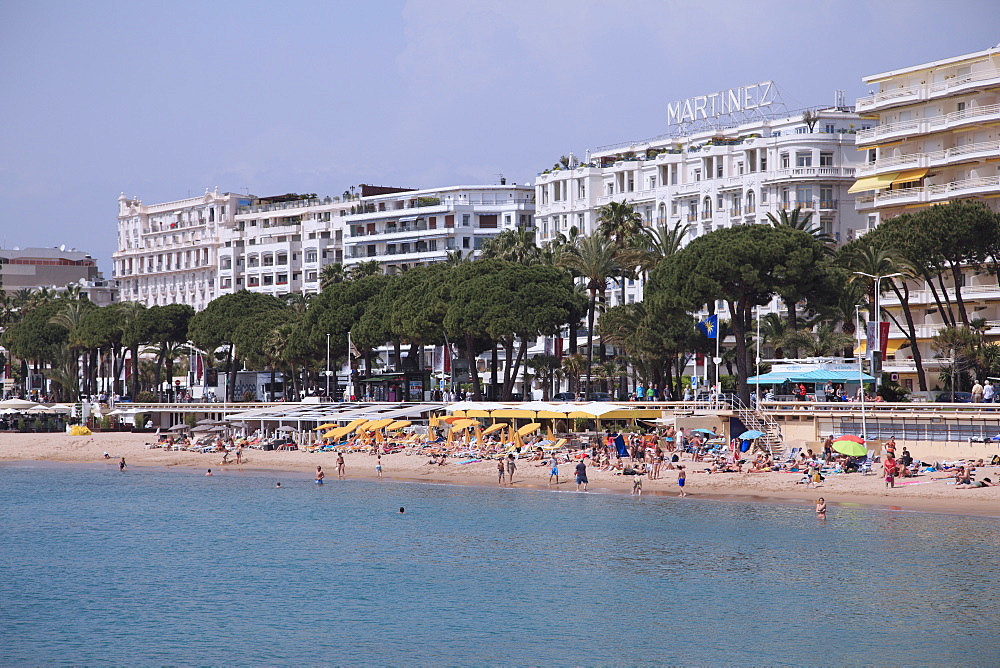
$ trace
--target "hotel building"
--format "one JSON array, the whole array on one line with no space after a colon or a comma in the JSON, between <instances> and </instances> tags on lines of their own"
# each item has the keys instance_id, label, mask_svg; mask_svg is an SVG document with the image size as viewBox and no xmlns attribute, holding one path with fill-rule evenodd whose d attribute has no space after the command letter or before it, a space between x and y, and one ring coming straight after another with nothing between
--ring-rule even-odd
<instances>
[{"instance_id":1,"label":"hotel building","mask_svg":"<svg viewBox=\"0 0 1000 668\"><path fill-rule=\"evenodd\" d=\"M464 256L477 256L484 242L505 229L532 226L535 209L535 194L532 186L502 185L460 186L383 194L360 198L360 212L345 216L341 219L345 225L343 243L345 268L364 262L377 260L385 273L394 274L414 267L445 260L450 252L461 251Z\"/></svg>"},{"instance_id":2,"label":"hotel building","mask_svg":"<svg viewBox=\"0 0 1000 668\"><path fill-rule=\"evenodd\" d=\"M147 306L183 303L201 310L218 295L217 272L218 255L224 227L233 224L237 208L242 204L250 204L247 197L231 193L221 193L216 189L201 196L146 206L137 197L129 199L123 194L119 197L118 230L118 250L113 254L114 277L119 280L120 300L137 301Z\"/></svg>"},{"instance_id":3,"label":"hotel building","mask_svg":"<svg viewBox=\"0 0 1000 668\"><path fill-rule=\"evenodd\" d=\"M863 162L857 166L858 182L850 189L858 194L856 205L870 227L899 214L959 199L981 201L995 211L1000 211L1000 46L986 50L865 77L864 81L874 88L870 94L857 100L857 112L878 122L855 136ZM928 342L941 328L942 320L928 286L911 281L910 305L927 305L913 310L928 384L932 388L938 384L936 373L948 360L935 361ZM963 277L962 294L973 317L986 319L990 326L987 335L1000 338L1000 290L995 276L969 271ZM884 371L897 374L903 385L916 390L916 369L911 356L904 347L906 336L892 325ZM898 314L899 302L891 291L881 297L882 306Z\"/></svg>"},{"instance_id":4,"label":"hotel building","mask_svg":"<svg viewBox=\"0 0 1000 668\"><path fill-rule=\"evenodd\" d=\"M117 299L117 289L113 281L107 281L98 269L97 262L88 254L75 249L49 248L0 249L0 290L10 293L25 289L52 288L58 293L75 287L91 301L101 307L111 303Z\"/></svg>"},{"instance_id":5,"label":"hotel building","mask_svg":"<svg viewBox=\"0 0 1000 668\"><path fill-rule=\"evenodd\" d=\"M357 194L342 198L289 195L264 198L206 191L205 196L146 206L137 198L119 197L118 250L113 254L115 275L121 282L121 299L141 302L146 305L186 303L201 311L215 297L244 289L274 295L319 293L323 266L340 262L347 267L376 259L385 273L394 274L412 267L445 260L450 251L462 251L464 256L476 256L484 241L507 228L533 225L534 188L505 184L416 190L362 185Z\"/></svg>"},{"instance_id":6,"label":"hotel building","mask_svg":"<svg viewBox=\"0 0 1000 668\"><path fill-rule=\"evenodd\" d=\"M759 114L740 123L721 123L695 131L678 127L675 133L655 139L600 148L579 165L571 158L570 167L545 171L536 177L537 225L540 242L548 241L574 227L583 234L592 234L598 224L598 208L612 201L628 200L641 215L647 226L688 224L687 241L721 228L767 222L767 214L798 208L812 214L812 222L843 243L851 239L866 226L866 218L856 211L848 189L855 181L855 169L860 158L855 146L855 133L868 125L849 107L839 106L808 113ZM626 302L642 300L642 279L626 285ZM620 291L609 282L608 298L611 305L621 302Z\"/></svg>"}]
</instances>

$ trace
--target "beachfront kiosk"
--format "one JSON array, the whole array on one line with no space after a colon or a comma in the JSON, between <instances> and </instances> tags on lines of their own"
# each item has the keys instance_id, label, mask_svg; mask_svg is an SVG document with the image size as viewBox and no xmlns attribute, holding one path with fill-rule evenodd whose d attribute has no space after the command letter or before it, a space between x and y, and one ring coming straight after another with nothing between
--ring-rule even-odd
<instances>
[{"instance_id":1,"label":"beachfront kiosk","mask_svg":"<svg viewBox=\"0 0 1000 668\"><path fill-rule=\"evenodd\" d=\"M857 364L821 361L816 362L806 361L802 362L775 363L768 373L748 378L746 383L752 388L760 384L762 395L768 389L773 389L776 400L788 400L794 398L793 388L804 383L809 399L822 401L826 398L822 389L829 381L837 391L837 397L845 396L853 400L862 381L867 384L876 382L872 376L859 372Z\"/></svg>"}]
</instances>

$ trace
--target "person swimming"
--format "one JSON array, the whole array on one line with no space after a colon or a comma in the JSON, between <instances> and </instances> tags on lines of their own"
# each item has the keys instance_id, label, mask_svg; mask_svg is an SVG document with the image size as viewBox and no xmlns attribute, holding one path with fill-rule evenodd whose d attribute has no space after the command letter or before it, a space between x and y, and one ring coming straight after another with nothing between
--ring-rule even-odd
<instances>
[{"instance_id":1,"label":"person swimming","mask_svg":"<svg viewBox=\"0 0 1000 668\"><path fill-rule=\"evenodd\" d=\"M208 476L213 476L212 470L210 469L208 469L205 475Z\"/></svg>"},{"instance_id":2,"label":"person swimming","mask_svg":"<svg viewBox=\"0 0 1000 668\"><path fill-rule=\"evenodd\" d=\"M405 512L405 508L404 507L400 507L398 512L401 514L403 514Z\"/></svg>"}]
</instances>

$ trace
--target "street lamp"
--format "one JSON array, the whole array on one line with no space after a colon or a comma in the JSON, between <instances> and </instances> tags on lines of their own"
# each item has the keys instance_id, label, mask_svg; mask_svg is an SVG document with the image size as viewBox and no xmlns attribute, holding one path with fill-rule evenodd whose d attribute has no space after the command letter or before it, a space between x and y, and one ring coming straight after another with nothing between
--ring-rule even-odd
<instances>
[{"instance_id":1,"label":"street lamp","mask_svg":"<svg viewBox=\"0 0 1000 668\"><path fill-rule=\"evenodd\" d=\"M898 272L886 275L874 275L863 272L855 271L854 274L870 278L874 280L875 284L874 308L875 322L880 323L881 319L880 310L880 283L882 279L904 276L904 273ZM879 354L882 354L880 340L880 324L877 325L876 335L875 339ZM881 374L875 374L874 363L872 369L875 380L875 387L877 392L880 385L880 378ZM869 355L873 351L868 351Z\"/></svg>"},{"instance_id":2,"label":"street lamp","mask_svg":"<svg viewBox=\"0 0 1000 668\"><path fill-rule=\"evenodd\" d=\"M861 438L867 441L867 432L865 410L865 398L863 374L861 347L860 308L856 304L856 329L858 336L858 343L857 347L858 353L859 389L859 393L861 404L862 432Z\"/></svg>"},{"instance_id":3,"label":"street lamp","mask_svg":"<svg viewBox=\"0 0 1000 668\"><path fill-rule=\"evenodd\" d=\"M330 360L330 340L331 334L327 332L326 339L327 337L326 358L326 394L328 401L330 396L330 379L331 375Z\"/></svg>"}]
</instances>

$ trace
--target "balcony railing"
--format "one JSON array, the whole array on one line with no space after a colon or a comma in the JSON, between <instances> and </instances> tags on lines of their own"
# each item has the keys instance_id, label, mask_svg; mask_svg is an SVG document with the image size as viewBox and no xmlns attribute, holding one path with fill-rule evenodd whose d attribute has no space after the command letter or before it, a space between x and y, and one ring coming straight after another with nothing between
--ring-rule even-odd
<instances>
[{"instance_id":1,"label":"balcony railing","mask_svg":"<svg viewBox=\"0 0 1000 668\"><path fill-rule=\"evenodd\" d=\"M858 167L858 173L871 173L876 171L893 167L903 168L939 166L951 162L959 162L978 153L992 155L1000 152L1000 142L995 140L959 146L940 151L911 153L906 155L890 156L880 158L873 163L864 163Z\"/></svg>"},{"instance_id":2,"label":"balcony railing","mask_svg":"<svg viewBox=\"0 0 1000 668\"><path fill-rule=\"evenodd\" d=\"M940 82L895 88L879 92L857 99L856 106L857 112L869 110L881 103L904 98L911 98L915 97L919 100L924 100L950 93L956 89L978 83L993 80L1000 80L1000 69L989 69L984 71L960 75L954 75Z\"/></svg>"},{"instance_id":3,"label":"balcony railing","mask_svg":"<svg viewBox=\"0 0 1000 668\"><path fill-rule=\"evenodd\" d=\"M889 136L901 134L924 134L932 131L945 129L952 125L961 125L968 121L990 116L1000 115L1000 104L973 107L943 115L921 119L916 119L876 126L867 130L859 131L856 136L858 144L870 142Z\"/></svg>"},{"instance_id":4,"label":"balcony railing","mask_svg":"<svg viewBox=\"0 0 1000 668\"><path fill-rule=\"evenodd\" d=\"M949 199L967 194L978 194L970 191L997 191L1000 187L1000 175L968 179L925 186L882 191L876 194L873 200L865 198L856 198L856 208L868 208L863 205L871 205L875 206L909 200L916 203L931 202Z\"/></svg>"},{"instance_id":5,"label":"balcony railing","mask_svg":"<svg viewBox=\"0 0 1000 668\"><path fill-rule=\"evenodd\" d=\"M687 222L696 222L698 218L698 217L697 213L689 213L686 218Z\"/></svg>"}]
</instances>

